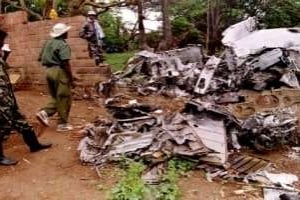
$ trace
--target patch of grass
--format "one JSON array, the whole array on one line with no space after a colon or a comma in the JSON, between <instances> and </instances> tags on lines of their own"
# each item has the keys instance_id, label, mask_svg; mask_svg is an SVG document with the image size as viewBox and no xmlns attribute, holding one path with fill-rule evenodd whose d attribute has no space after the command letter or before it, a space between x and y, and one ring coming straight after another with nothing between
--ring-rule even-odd
<instances>
[{"instance_id":1,"label":"patch of grass","mask_svg":"<svg viewBox=\"0 0 300 200\"><path fill-rule=\"evenodd\" d=\"M134 54L136 52L129 51L131 52L117 53L107 53L104 55L106 60L104 62L112 66L112 71L118 71L122 69L130 57L131 58Z\"/></svg>"}]
</instances>

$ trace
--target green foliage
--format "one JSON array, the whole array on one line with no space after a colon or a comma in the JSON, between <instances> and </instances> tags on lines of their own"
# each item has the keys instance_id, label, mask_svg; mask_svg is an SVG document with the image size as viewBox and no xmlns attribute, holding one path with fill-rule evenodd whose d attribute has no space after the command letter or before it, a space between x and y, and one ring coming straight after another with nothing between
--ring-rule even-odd
<instances>
[{"instance_id":1,"label":"green foliage","mask_svg":"<svg viewBox=\"0 0 300 200\"><path fill-rule=\"evenodd\" d=\"M203 0L179 0L171 6L171 14L173 15L172 22L172 32L178 41L179 46L184 46L188 44L197 43L202 43L205 41L203 37L206 31L206 16L207 4L206 6L207 1Z\"/></svg>"},{"instance_id":2,"label":"green foliage","mask_svg":"<svg viewBox=\"0 0 300 200\"><path fill-rule=\"evenodd\" d=\"M129 58L131 58L134 54L134 52L132 52L128 51L130 52L118 53L109 53L105 54L105 58L106 60L105 62L111 66L112 71L117 71L122 70L122 69L127 62Z\"/></svg>"},{"instance_id":3,"label":"green foliage","mask_svg":"<svg viewBox=\"0 0 300 200\"><path fill-rule=\"evenodd\" d=\"M172 162L173 162L172 165L174 165L176 169L180 172L187 172L191 170L192 170L195 165L195 163L188 160L180 159L173 159Z\"/></svg>"},{"instance_id":4,"label":"green foliage","mask_svg":"<svg viewBox=\"0 0 300 200\"><path fill-rule=\"evenodd\" d=\"M170 162L169 160L167 173L163 178L163 179L162 183L157 186L154 191L155 197L156 200L176 200L178 199L180 195L179 188L177 185L177 183L179 175L178 170L176 166L176 162L171 160Z\"/></svg>"},{"instance_id":5,"label":"green foliage","mask_svg":"<svg viewBox=\"0 0 300 200\"><path fill-rule=\"evenodd\" d=\"M112 200L145 200L145 196L146 194L148 189L145 184L141 179L141 175L145 167L141 164L142 163L132 162L129 167L126 171L124 178L120 181L116 187L112 189L109 199Z\"/></svg>"},{"instance_id":6,"label":"green foliage","mask_svg":"<svg viewBox=\"0 0 300 200\"><path fill-rule=\"evenodd\" d=\"M159 185L155 186L150 186L146 185L141 178L141 175L145 167L143 164L126 159L121 162L121 167L126 168L124 178L120 181L116 187L112 189L110 195L109 199L112 200L171 200L175 200L179 199L180 195L179 188L177 185L178 178L183 171L190 169L190 162L182 160L172 160L168 162L168 166L166 174L163 177L162 181Z\"/></svg>"},{"instance_id":7,"label":"green foliage","mask_svg":"<svg viewBox=\"0 0 300 200\"><path fill-rule=\"evenodd\" d=\"M106 36L105 39L106 51L109 52L121 52L128 48L128 41L129 37L127 33L121 31L122 26L123 26L120 19L112 14L111 12L106 12L100 16L100 21L101 25L103 28Z\"/></svg>"},{"instance_id":8,"label":"green foliage","mask_svg":"<svg viewBox=\"0 0 300 200\"><path fill-rule=\"evenodd\" d=\"M180 17L175 17L172 21L172 30L173 36L175 36L179 41L179 45L182 46L186 45L187 44L191 44L200 43L203 38L201 38L201 34L202 35L199 30L195 27L193 23L189 22L188 19L182 16L178 16Z\"/></svg>"},{"instance_id":9,"label":"green foliage","mask_svg":"<svg viewBox=\"0 0 300 200\"><path fill-rule=\"evenodd\" d=\"M149 47L154 48L156 48L159 44L161 40L162 36L162 34L158 31L153 31L151 32L146 34L146 41L149 46Z\"/></svg>"},{"instance_id":10,"label":"green foliage","mask_svg":"<svg viewBox=\"0 0 300 200\"><path fill-rule=\"evenodd\" d=\"M265 9L265 15L262 19L262 23L266 24L267 28L288 27L292 27L295 26L300 25L300 13L299 15L300 7L300 0L275 0L269 4L268 8Z\"/></svg>"},{"instance_id":11,"label":"green foliage","mask_svg":"<svg viewBox=\"0 0 300 200\"><path fill-rule=\"evenodd\" d=\"M219 17L218 20L217 33L220 41L221 39L221 34L227 27L244 19L248 16L257 16L266 28L291 27L296 26L300 24L300 16L299 12L300 8L300 0L267 0L269 1L261 0L216 0L211 2L218 2ZM208 9L207 0L178 0L173 3L171 11L173 17L172 24L173 33L182 44L186 44L194 42L199 42L204 43L206 37L207 25L207 15Z\"/></svg>"}]
</instances>

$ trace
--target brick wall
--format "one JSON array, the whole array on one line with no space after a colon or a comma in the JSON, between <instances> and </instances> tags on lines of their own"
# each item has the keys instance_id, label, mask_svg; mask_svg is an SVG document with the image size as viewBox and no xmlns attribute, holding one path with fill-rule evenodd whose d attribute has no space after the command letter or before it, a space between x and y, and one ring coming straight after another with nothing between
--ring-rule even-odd
<instances>
[{"instance_id":1,"label":"brick wall","mask_svg":"<svg viewBox=\"0 0 300 200\"><path fill-rule=\"evenodd\" d=\"M78 37L78 33L81 26L85 19L83 16L79 16L59 19L55 20L49 20L33 22L28 22L26 13L22 11L11 13L0 16L0 26L8 32L9 36L7 41L10 45L12 52L8 60L12 71L17 71L21 73L23 83L33 85L41 85L45 84L45 80L44 69L38 61L38 57L42 47L46 40L50 39L49 32L55 23L62 22L72 26L71 30L69 32L69 37L67 41L72 50L72 57L71 62L73 71L78 74L78 76L82 78L85 85L89 85L93 84L97 81L106 80L110 75L110 70L108 66L96 67L93 60L89 58L88 54L86 41Z\"/></svg>"}]
</instances>

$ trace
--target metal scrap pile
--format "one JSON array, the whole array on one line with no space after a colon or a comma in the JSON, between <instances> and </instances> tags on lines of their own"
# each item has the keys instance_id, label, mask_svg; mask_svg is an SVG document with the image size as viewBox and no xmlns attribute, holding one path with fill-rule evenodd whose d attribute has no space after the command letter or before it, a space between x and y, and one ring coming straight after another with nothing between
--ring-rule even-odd
<instances>
[{"instance_id":1,"label":"metal scrap pile","mask_svg":"<svg viewBox=\"0 0 300 200\"><path fill-rule=\"evenodd\" d=\"M221 93L243 89L248 89L261 90L273 88L277 88L284 85L294 88L300 88L297 76L300 74L300 61L298 57L300 53L300 29L291 29L283 28L275 29L257 30L257 24L253 17L232 26L224 31L222 41L225 47L225 53L219 58L215 56L205 56L200 46L195 46L158 53L143 51L136 54L128 63L123 72L117 74L114 78L119 85L135 87L140 94L146 95L152 92L170 96L189 96Z\"/></svg>"},{"instance_id":2,"label":"metal scrap pile","mask_svg":"<svg viewBox=\"0 0 300 200\"><path fill-rule=\"evenodd\" d=\"M146 95L152 92L172 96L186 96L193 91L195 85L198 77L204 67L203 62L203 55L201 47L196 46L174 50L157 54L146 51L142 51L136 54L129 62L124 72L116 76L115 78L120 85L129 85L132 87L136 87L139 93Z\"/></svg>"},{"instance_id":3,"label":"metal scrap pile","mask_svg":"<svg viewBox=\"0 0 300 200\"><path fill-rule=\"evenodd\" d=\"M225 164L227 157L227 142L226 129L225 125L233 124L238 127L238 122L226 110L207 103L191 102L187 103L185 109L180 113L166 115L160 114L159 110L153 110L147 105L141 104L132 101L128 104L116 105L109 104L108 107L116 118L112 121L102 120L98 120L94 123L87 126L84 130L87 136L81 142L79 146L81 161L91 163L96 165L100 165L106 162L122 158L124 156L147 161L153 163L162 162L174 157L188 158L196 162L203 161L208 161L212 163Z\"/></svg>"},{"instance_id":4,"label":"metal scrap pile","mask_svg":"<svg viewBox=\"0 0 300 200\"><path fill-rule=\"evenodd\" d=\"M294 112L290 109L282 109L276 110L271 112L257 113L244 121L242 125L242 131L239 135L240 141L244 141L244 142L254 146L255 149L260 150L269 150L273 149L278 145L288 144L291 142L297 142L297 138L295 138L297 131L297 119Z\"/></svg>"},{"instance_id":5,"label":"metal scrap pile","mask_svg":"<svg viewBox=\"0 0 300 200\"><path fill-rule=\"evenodd\" d=\"M229 154L231 149L240 149L243 145L260 151L271 150L285 144L298 143L297 126L298 120L294 111L290 107L300 102L300 98L298 77L300 73L300 31L296 29L281 29L257 30L257 24L253 17L230 27L224 32L222 41L225 46L225 53L219 58L215 56L204 56L200 45L164 52L158 54L145 51L139 52L128 63L124 71L116 74L113 79L107 82L98 84L96 90L102 92L107 98L114 83L118 85L133 88L141 94L146 95L153 93L175 97L182 96L194 97L188 101L181 112L166 113L157 106L142 104L135 100L125 100L120 96L106 99L106 107L112 114L113 120L105 120L101 118L86 126L83 131L86 136L79 144L80 158L83 162L100 166L107 162L122 159L124 156L149 163L150 169L144 176L148 183L157 181L157 174L160 168L164 168L164 163L171 158L185 158L197 164L199 168L204 168L211 178L219 177L226 178L244 178L264 169L269 165L268 161L241 154ZM252 97L238 93L241 89L262 90L284 86L295 88L291 89L269 90Z\"/></svg>"}]
</instances>

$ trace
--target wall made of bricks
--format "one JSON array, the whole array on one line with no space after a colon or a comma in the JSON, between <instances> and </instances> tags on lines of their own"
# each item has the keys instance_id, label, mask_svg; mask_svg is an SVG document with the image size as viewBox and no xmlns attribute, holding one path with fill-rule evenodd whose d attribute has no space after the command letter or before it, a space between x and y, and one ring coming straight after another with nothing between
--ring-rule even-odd
<instances>
[{"instance_id":1,"label":"wall made of bricks","mask_svg":"<svg viewBox=\"0 0 300 200\"><path fill-rule=\"evenodd\" d=\"M27 22L27 12L19 11L17 12L11 13L0 16L0 24L1 28L7 31L9 35L7 41L9 44L12 51L8 60L12 70L21 72L23 82L27 84L36 85L41 85L46 84L45 79L44 68L38 61L39 54L45 42L50 38L49 33L54 24L60 22L68 24L72 27L69 32L69 37L67 41L72 50L72 59L71 57L72 70L82 78L85 85L91 85L99 81L106 80L110 75L110 69L106 66L99 67L95 66L94 61L88 57L87 44L85 40L79 38L78 34L81 26L85 19L83 16L78 16L53 20L49 20L33 22Z\"/></svg>"}]
</instances>

